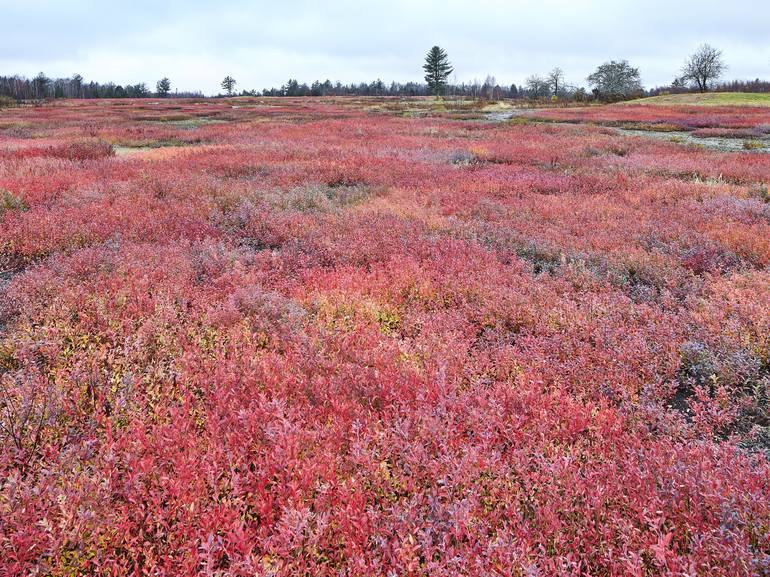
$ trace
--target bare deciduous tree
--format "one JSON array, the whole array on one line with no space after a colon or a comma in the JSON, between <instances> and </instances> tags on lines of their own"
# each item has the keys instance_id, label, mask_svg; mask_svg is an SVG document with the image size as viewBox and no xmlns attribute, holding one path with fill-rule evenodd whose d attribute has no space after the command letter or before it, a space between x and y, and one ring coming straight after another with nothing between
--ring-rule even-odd
<instances>
[{"instance_id":1,"label":"bare deciduous tree","mask_svg":"<svg viewBox=\"0 0 770 577\"><path fill-rule=\"evenodd\" d=\"M703 44L694 54L689 57L682 70L683 73L682 78L695 84L703 94L708 91L712 83L720 78L727 67L723 60L721 51L707 44Z\"/></svg>"},{"instance_id":2,"label":"bare deciduous tree","mask_svg":"<svg viewBox=\"0 0 770 577\"><path fill-rule=\"evenodd\" d=\"M556 66L548 75L547 80L551 90L552 90L554 96L558 96L559 94L560 87L562 87L564 79L564 74L562 69Z\"/></svg>"},{"instance_id":3,"label":"bare deciduous tree","mask_svg":"<svg viewBox=\"0 0 770 577\"><path fill-rule=\"evenodd\" d=\"M526 83L528 95L531 99L536 99L548 96L550 88L548 80L536 75L532 75L526 79Z\"/></svg>"},{"instance_id":4,"label":"bare deciduous tree","mask_svg":"<svg viewBox=\"0 0 770 577\"><path fill-rule=\"evenodd\" d=\"M497 100L500 96L500 87L498 86L496 78L492 75L487 75L484 83L481 89L481 94L483 99L492 100Z\"/></svg>"}]
</instances>

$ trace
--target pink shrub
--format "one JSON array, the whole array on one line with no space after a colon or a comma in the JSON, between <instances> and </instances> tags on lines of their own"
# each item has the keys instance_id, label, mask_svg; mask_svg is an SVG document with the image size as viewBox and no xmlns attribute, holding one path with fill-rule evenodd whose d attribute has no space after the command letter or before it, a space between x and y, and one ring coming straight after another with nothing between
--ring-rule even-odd
<instances>
[{"instance_id":1,"label":"pink shrub","mask_svg":"<svg viewBox=\"0 0 770 577\"><path fill-rule=\"evenodd\" d=\"M228 100L93 102L10 111L26 130L0 129L0 186L21 203L0 213L0 575L764 575L770 571L770 414L770 340L770 224L762 195L770 166L767 155L708 151L619 135L595 125L504 125L370 114L358 100L245 99L234 109ZM751 130L761 119L754 109L598 108L543 112L554 119ZM155 146L115 156L107 144Z\"/></svg>"}]
</instances>

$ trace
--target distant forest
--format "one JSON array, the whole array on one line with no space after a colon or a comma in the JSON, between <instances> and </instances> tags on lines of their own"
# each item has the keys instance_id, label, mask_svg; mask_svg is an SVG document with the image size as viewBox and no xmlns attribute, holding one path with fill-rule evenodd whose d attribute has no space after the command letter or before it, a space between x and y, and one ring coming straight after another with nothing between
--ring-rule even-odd
<instances>
[{"instance_id":1,"label":"distant forest","mask_svg":"<svg viewBox=\"0 0 770 577\"><path fill-rule=\"evenodd\" d=\"M156 91L151 90L145 83L123 85L112 82L102 83L84 80L82 76L76 74L69 78L50 78L41 73L32 79L21 76L0 76L0 96L20 101L71 98L140 98L161 97L176 98L205 97L201 91L176 91L162 89L160 80ZM300 96L425 96L429 94L427 83L412 82L402 83L395 82L386 83L379 79L372 82L345 84L328 80L302 83L295 79L291 79L281 86L261 90L245 90L233 95L250 96L295 97ZM552 86L547 77L531 76L524 85L500 85L493 76L489 76L483 81L447 85L445 95L450 96L489 100L510 99L544 100L555 97L567 101L583 101L591 99L595 96L584 88L566 85L559 86L555 95ZM738 81L721 82L712 87L713 91L746 92L770 92L770 81L757 79L752 81ZM698 90L675 84L641 91L637 96L692 92Z\"/></svg>"},{"instance_id":2,"label":"distant forest","mask_svg":"<svg viewBox=\"0 0 770 577\"><path fill-rule=\"evenodd\" d=\"M0 76L0 96L10 97L18 101L27 100L39 100L69 98L82 98L86 99L103 98L146 98L159 96L158 92L151 91L145 83L130 85L121 85L113 82L101 83L92 81L86 82L81 75L76 74L69 78L49 78L42 72L32 79L21 76ZM164 96L173 97L204 97L202 92L169 92Z\"/></svg>"}]
</instances>

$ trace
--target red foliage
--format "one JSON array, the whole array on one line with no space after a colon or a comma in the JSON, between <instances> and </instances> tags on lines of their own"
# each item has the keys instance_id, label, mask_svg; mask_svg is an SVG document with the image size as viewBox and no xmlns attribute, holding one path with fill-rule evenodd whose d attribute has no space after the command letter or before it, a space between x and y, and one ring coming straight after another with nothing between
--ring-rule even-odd
<instances>
[{"instance_id":1,"label":"red foliage","mask_svg":"<svg viewBox=\"0 0 770 577\"><path fill-rule=\"evenodd\" d=\"M240 100L83 102L7 112L0 127L0 188L18 201L0 209L0 575L762 575L770 572L770 415L770 214L766 200L770 155L699 150L664 142L624 137L602 127L558 125L503 125L367 113L378 101ZM707 119L688 113L688 126L747 127L757 123L751 110L709 110ZM674 123L682 109L626 107L633 121ZM620 108L592 108L592 119Z\"/></svg>"},{"instance_id":2,"label":"red foliage","mask_svg":"<svg viewBox=\"0 0 770 577\"><path fill-rule=\"evenodd\" d=\"M654 106L634 104L620 104L620 105L596 107L551 109L536 113L539 117L577 122L594 122L613 125L636 124L654 125L677 129L721 129L724 134L735 134L735 130L731 133L726 130L733 129L757 129L759 134L763 133L768 123L768 108L760 107L698 106Z\"/></svg>"}]
</instances>

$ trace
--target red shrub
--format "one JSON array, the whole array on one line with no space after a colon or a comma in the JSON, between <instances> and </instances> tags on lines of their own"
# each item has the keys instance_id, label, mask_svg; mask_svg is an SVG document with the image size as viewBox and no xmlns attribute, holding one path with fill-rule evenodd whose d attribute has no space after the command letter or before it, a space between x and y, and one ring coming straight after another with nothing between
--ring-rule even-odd
<instances>
[{"instance_id":1,"label":"red shrub","mask_svg":"<svg viewBox=\"0 0 770 577\"><path fill-rule=\"evenodd\" d=\"M770 224L761 193L770 168L768 155L699 150L581 125L507 125L389 116L390 101L239 99L196 101L87 101L9 112L25 131L0 128L0 187L15 199L0 214L0 575L22 575L762 575L770 572L769 360ZM756 110L599 107L541 113L555 119L747 130L760 121Z\"/></svg>"}]
</instances>

